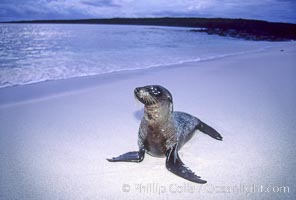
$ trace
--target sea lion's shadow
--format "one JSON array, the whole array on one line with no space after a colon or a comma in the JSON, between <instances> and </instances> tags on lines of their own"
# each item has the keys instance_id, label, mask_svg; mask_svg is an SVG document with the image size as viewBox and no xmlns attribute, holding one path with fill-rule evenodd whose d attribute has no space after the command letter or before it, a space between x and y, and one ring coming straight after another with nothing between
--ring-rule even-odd
<instances>
[{"instance_id":1,"label":"sea lion's shadow","mask_svg":"<svg viewBox=\"0 0 296 200\"><path fill-rule=\"evenodd\" d=\"M141 109L134 112L133 114L136 119L140 121L142 118L144 114L144 108L141 108Z\"/></svg>"}]
</instances>

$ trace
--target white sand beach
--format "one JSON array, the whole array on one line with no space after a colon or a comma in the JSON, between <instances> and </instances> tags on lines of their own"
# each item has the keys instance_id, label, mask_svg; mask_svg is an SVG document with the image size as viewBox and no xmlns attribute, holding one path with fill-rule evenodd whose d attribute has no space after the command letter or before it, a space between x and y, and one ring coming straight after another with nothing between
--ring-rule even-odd
<instances>
[{"instance_id":1,"label":"white sand beach","mask_svg":"<svg viewBox=\"0 0 296 200\"><path fill-rule=\"evenodd\" d=\"M295 185L296 179L295 169L296 115L296 42L287 42L264 51L226 57L212 60L144 70L130 71L57 81L49 81L41 83L0 89L0 199L156 199L294 199L296 195ZM217 141L199 131L180 151L180 156L186 165L209 183L203 185L195 184L174 175L165 168L165 159L146 156L142 163L110 163L105 159L133 150L137 150L137 134L143 106L135 101L133 94L134 87L157 83L169 89L173 96L175 110L190 113L213 127L223 135L223 141Z\"/></svg>"}]
</instances>

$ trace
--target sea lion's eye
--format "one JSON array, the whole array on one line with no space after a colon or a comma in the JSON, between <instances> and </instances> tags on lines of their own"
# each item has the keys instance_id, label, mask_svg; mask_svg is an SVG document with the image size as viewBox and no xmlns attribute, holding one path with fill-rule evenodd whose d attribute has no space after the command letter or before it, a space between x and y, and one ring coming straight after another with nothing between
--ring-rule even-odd
<instances>
[{"instance_id":1,"label":"sea lion's eye","mask_svg":"<svg viewBox=\"0 0 296 200\"><path fill-rule=\"evenodd\" d=\"M160 92L159 88L152 86L150 88L150 93L156 96L161 94L161 90Z\"/></svg>"}]
</instances>

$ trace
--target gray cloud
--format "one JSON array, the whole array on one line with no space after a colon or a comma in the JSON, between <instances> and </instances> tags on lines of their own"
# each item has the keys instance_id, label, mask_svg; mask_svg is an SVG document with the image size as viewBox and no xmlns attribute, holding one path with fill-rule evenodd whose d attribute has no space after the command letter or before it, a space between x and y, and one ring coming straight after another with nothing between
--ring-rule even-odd
<instances>
[{"instance_id":1,"label":"gray cloud","mask_svg":"<svg viewBox=\"0 0 296 200\"><path fill-rule=\"evenodd\" d=\"M187 0L179 1L159 0L155 1L149 0L1 0L0 5L0 21L11 20L34 19L67 19L111 17L158 17L162 16L189 17L222 17L259 19L271 21L279 21L296 23L296 16L295 12L296 0L250 0L246 1L236 0Z\"/></svg>"},{"instance_id":2,"label":"gray cloud","mask_svg":"<svg viewBox=\"0 0 296 200\"><path fill-rule=\"evenodd\" d=\"M117 4L116 4L111 0L99 0L95 1L87 0L83 0L85 1L81 1L81 3L87 5L97 7L121 7Z\"/></svg>"},{"instance_id":3,"label":"gray cloud","mask_svg":"<svg viewBox=\"0 0 296 200\"><path fill-rule=\"evenodd\" d=\"M241 3L237 2L237 4L235 0L223 0L223 2L229 5L224 7L222 6L216 6L211 9L214 14L222 17L241 18L246 18L259 19L271 21L279 21L296 22L296 18L295 9L296 5L294 0L268 0L252 1L248 1Z\"/></svg>"}]
</instances>

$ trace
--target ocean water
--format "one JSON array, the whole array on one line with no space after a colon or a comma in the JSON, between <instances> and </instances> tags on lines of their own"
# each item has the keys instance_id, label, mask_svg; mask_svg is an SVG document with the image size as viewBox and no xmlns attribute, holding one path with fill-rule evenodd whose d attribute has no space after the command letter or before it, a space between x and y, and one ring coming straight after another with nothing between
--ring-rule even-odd
<instances>
[{"instance_id":1,"label":"ocean water","mask_svg":"<svg viewBox=\"0 0 296 200\"><path fill-rule=\"evenodd\" d=\"M154 67L168 66L181 63L192 62L197 62L202 60L213 59L226 56L245 53L252 51L260 51L272 44L269 42L256 42L217 36L194 32L190 31L190 28L168 27L113 25L82 25L32 24L0 24L0 88L18 85L23 85L51 80L66 79L76 77L95 75L116 72L116 71L142 69Z\"/></svg>"}]
</instances>

